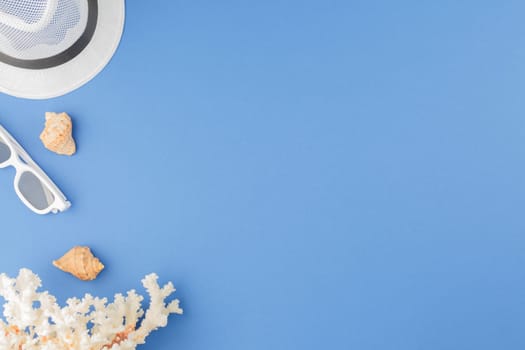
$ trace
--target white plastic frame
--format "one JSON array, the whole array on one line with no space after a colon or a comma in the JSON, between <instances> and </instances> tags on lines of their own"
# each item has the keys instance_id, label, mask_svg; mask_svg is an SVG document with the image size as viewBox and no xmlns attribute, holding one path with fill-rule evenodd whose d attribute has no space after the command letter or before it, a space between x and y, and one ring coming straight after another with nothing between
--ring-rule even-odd
<instances>
[{"instance_id":1,"label":"white plastic frame","mask_svg":"<svg viewBox=\"0 0 525 350\"><path fill-rule=\"evenodd\" d=\"M12 165L16 171L14 182L15 191L18 196L25 205L34 212L41 215L49 214L50 212L55 213L62 212L68 209L71 205L64 195L48 176L44 172L31 158L18 142L0 125L0 139L10 150L10 158L0 164L0 168L5 168ZM54 196L54 200L47 209L40 210L34 207L23 195L20 191L18 186L21 175L26 172L29 172L36 176L41 182Z\"/></svg>"}]
</instances>

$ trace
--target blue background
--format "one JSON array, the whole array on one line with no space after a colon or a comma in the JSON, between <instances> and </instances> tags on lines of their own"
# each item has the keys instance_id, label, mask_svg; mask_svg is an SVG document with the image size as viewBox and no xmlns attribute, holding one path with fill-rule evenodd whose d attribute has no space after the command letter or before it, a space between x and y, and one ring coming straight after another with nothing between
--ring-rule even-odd
<instances>
[{"instance_id":1,"label":"blue background","mask_svg":"<svg viewBox=\"0 0 525 350\"><path fill-rule=\"evenodd\" d=\"M171 317L169 326L153 334L142 349L440 349L523 349L525 345L525 95L525 2L517 0L373 1L330 0L248 1L163 1L128 1L126 29L121 46L108 67L89 84L69 95L47 101L28 101L0 95L0 122L18 139L74 203L70 211L59 215L40 217L27 210L12 191L13 170L0 172L2 233L0 269L12 275L21 267L30 267L42 277L45 287L62 300L88 292L104 297L136 287L141 292L140 279L149 272L158 272L161 282L174 281L186 315ZM46 111L66 111L74 117L78 154L71 158L57 156L44 149L38 138ZM87 243L108 267L95 282L84 283L54 268L50 262L74 245Z\"/></svg>"}]
</instances>

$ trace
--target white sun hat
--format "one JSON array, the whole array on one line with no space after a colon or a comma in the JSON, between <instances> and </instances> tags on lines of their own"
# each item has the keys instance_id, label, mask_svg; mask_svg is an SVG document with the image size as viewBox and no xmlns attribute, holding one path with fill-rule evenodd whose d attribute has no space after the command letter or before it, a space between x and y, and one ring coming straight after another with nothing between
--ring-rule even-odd
<instances>
[{"instance_id":1,"label":"white sun hat","mask_svg":"<svg viewBox=\"0 0 525 350\"><path fill-rule=\"evenodd\" d=\"M0 0L0 92L19 97L35 99L44 99L60 96L78 88L96 76L107 64L117 49L123 31L125 12L125 0Z\"/></svg>"}]
</instances>

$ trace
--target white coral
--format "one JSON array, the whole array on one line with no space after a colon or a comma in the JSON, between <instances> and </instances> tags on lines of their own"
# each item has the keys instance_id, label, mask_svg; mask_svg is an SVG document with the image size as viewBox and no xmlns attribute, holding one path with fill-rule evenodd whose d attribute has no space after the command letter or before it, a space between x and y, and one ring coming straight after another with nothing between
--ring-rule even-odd
<instances>
[{"instance_id":1,"label":"white coral","mask_svg":"<svg viewBox=\"0 0 525 350\"><path fill-rule=\"evenodd\" d=\"M57 303L55 297L46 291L42 292L37 291L41 284L39 277L28 269L21 269L17 278L10 278L4 274L0 274L0 295L5 299L4 310L4 320L0 320L0 349L11 350L131 350L144 343L146 338L152 331L167 325L168 317L170 313L183 314L177 299L166 305L165 299L176 290L170 282L161 288L157 283L158 276L151 273L141 281L151 299L149 309L144 313L141 307L142 297L133 290L129 291L126 296L119 294L115 295L114 301L108 304L107 298L97 298L87 294L82 299L72 298L67 300L67 305L61 308Z\"/></svg>"}]
</instances>

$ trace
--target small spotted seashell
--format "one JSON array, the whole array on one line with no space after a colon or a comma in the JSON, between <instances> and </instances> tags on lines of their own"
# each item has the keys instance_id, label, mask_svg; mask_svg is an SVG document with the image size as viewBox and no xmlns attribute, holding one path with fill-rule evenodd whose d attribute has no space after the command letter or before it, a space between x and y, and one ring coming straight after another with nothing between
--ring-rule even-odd
<instances>
[{"instance_id":1,"label":"small spotted seashell","mask_svg":"<svg viewBox=\"0 0 525 350\"><path fill-rule=\"evenodd\" d=\"M83 281L94 280L97 276L104 268L104 266L98 258L94 257L89 247L84 247L76 246L70 250L63 256L60 259L53 261L53 265L65 272L68 272Z\"/></svg>"}]
</instances>

